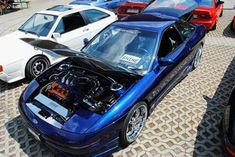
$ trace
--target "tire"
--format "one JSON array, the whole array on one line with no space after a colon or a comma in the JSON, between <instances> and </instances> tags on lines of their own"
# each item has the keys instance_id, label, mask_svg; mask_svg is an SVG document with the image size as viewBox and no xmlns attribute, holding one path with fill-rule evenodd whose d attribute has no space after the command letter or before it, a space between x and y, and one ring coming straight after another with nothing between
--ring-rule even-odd
<instances>
[{"instance_id":1,"label":"tire","mask_svg":"<svg viewBox=\"0 0 235 157\"><path fill-rule=\"evenodd\" d=\"M198 67L202 57L202 53L203 47L201 44L197 49L196 52L193 62L193 66L192 64L193 70L197 68Z\"/></svg>"},{"instance_id":2,"label":"tire","mask_svg":"<svg viewBox=\"0 0 235 157\"><path fill-rule=\"evenodd\" d=\"M222 10L219 16L220 17L224 16L223 15L223 10Z\"/></svg>"},{"instance_id":3,"label":"tire","mask_svg":"<svg viewBox=\"0 0 235 157\"><path fill-rule=\"evenodd\" d=\"M46 57L42 56L36 56L34 57L27 63L25 73L26 71L26 77L31 80L32 79L33 79L38 76L50 66L49 60Z\"/></svg>"},{"instance_id":4,"label":"tire","mask_svg":"<svg viewBox=\"0 0 235 157\"><path fill-rule=\"evenodd\" d=\"M130 110L125 120L124 119L124 124L122 130L121 129L120 140L120 145L124 147L128 146L130 144L135 141L138 137L140 133L144 127L148 116L148 111L147 104L144 102L139 102ZM136 127L138 128L134 128L133 128L133 125ZM136 118L138 117L138 121ZM131 124L131 123L135 123L135 124ZM130 134L132 135L128 135L128 133ZM136 115L137 117L135 117ZM137 126L138 124L138 127Z\"/></svg>"},{"instance_id":5,"label":"tire","mask_svg":"<svg viewBox=\"0 0 235 157\"><path fill-rule=\"evenodd\" d=\"M215 23L212 29L212 30L216 30L217 26L217 23Z\"/></svg>"}]
</instances>

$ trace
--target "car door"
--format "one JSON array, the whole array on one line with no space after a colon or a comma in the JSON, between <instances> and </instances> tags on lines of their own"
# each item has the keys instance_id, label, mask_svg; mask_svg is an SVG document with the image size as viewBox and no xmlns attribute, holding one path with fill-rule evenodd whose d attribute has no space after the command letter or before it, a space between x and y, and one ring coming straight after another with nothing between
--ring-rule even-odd
<instances>
[{"instance_id":1,"label":"car door","mask_svg":"<svg viewBox=\"0 0 235 157\"><path fill-rule=\"evenodd\" d=\"M76 13L75 13L62 17L58 23L58 24L53 34L53 37L56 42L63 44L71 48L76 50L80 50L83 46L83 39L86 38L90 39L90 33L87 24L79 12L78 12Z\"/></svg>"},{"instance_id":2,"label":"car door","mask_svg":"<svg viewBox=\"0 0 235 157\"><path fill-rule=\"evenodd\" d=\"M182 37L182 36L174 24L166 30L162 36L160 45L158 51L157 55L157 59L159 64L156 68L157 74L158 79L156 79L156 85L152 90L148 96L147 99L152 103L150 104L155 104L150 108L154 108L157 103L160 99L165 94L177 83L180 78L182 78L188 64L193 60L194 54L191 53L191 51L195 51L188 46L188 39ZM167 65L160 62L164 60L167 60L171 62Z\"/></svg>"},{"instance_id":3,"label":"car door","mask_svg":"<svg viewBox=\"0 0 235 157\"><path fill-rule=\"evenodd\" d=\"M88 24L89 23L87 28L90 30L90 37L89 39L93 37L100 31L108 25L114 21L114 19L112 19L111 15L108 14L102 11L95 9L88 9L90 10L85 10L81 12L81 13L86 20Z\"/></svg>"}]
</instances>

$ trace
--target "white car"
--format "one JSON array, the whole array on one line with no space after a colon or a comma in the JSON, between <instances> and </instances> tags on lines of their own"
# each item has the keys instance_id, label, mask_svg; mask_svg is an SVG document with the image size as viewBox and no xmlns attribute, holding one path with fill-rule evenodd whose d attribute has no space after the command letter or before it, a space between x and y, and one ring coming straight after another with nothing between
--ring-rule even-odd
<instances>
[{"instance_id":1,"label":"white car","mask_svg":"<svg viewBox=\"0 0 235 157\"><path fill-rule=\"evenodd\" d=\"M67 57L60 55L53 55L53 53L46 53L41 50L36 48L28 43L21 38L30 38L51 41L62 44L70 48L79 51L84 45L84 38L89 40L105 27L116 20L117 20L117 16L113 12L100 8L92 6L82 5L58 5L43 11L39 12L35 14L30 18L16 31L0 38L0 80L10 83L14 82L27 77L32 79L40 74L51 65ZM44 44L48 44L51 42L44 42Z\"/></svg>"}]
</instances>

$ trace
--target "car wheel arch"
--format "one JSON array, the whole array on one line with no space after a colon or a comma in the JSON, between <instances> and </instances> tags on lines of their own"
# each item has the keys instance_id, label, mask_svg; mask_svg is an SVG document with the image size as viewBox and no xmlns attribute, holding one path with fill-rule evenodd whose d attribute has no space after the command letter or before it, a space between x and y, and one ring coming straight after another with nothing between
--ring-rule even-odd
<instances>
[{"instance_id":1,"label":"car wheel arch","mask_svg":"<svg viewBox=\"0 0 235 157\"><path fill-rule=\"evenodd\" d=\"M136 105L133 105L124 117L124 121L122 126L121 127L119 131L119 146L121 146L123 148L127 147L131 142L128 144L127 143L123 141L123 136L124 136L123 132L124 132L123 130L126 126L126 122L129 122L125 120L128 120L128 116L130 116L133 111L137 108L139 108L136 106L146 106L147 108L147 115L146 120L148 119L149 113L149 106L146 102L148 101L144 100L141 100L139 101L138 101L134 104Z\"/></svg>"}]
</instances>

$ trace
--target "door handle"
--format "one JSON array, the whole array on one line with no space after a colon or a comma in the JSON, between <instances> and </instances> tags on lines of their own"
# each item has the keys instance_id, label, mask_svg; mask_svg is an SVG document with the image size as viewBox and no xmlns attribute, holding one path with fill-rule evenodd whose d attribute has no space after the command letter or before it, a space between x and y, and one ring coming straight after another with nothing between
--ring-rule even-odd
<instances>
[{"instance_id":1,"label":"door handle","mask_svg":"<svg viewBox=\"0 0 235 157\"><path fill-rule=\"evenodd\" d=\"M83 32L89 31L89 28L85 28L84 30L83 28Z\"/></svg>"}]
</instances>

